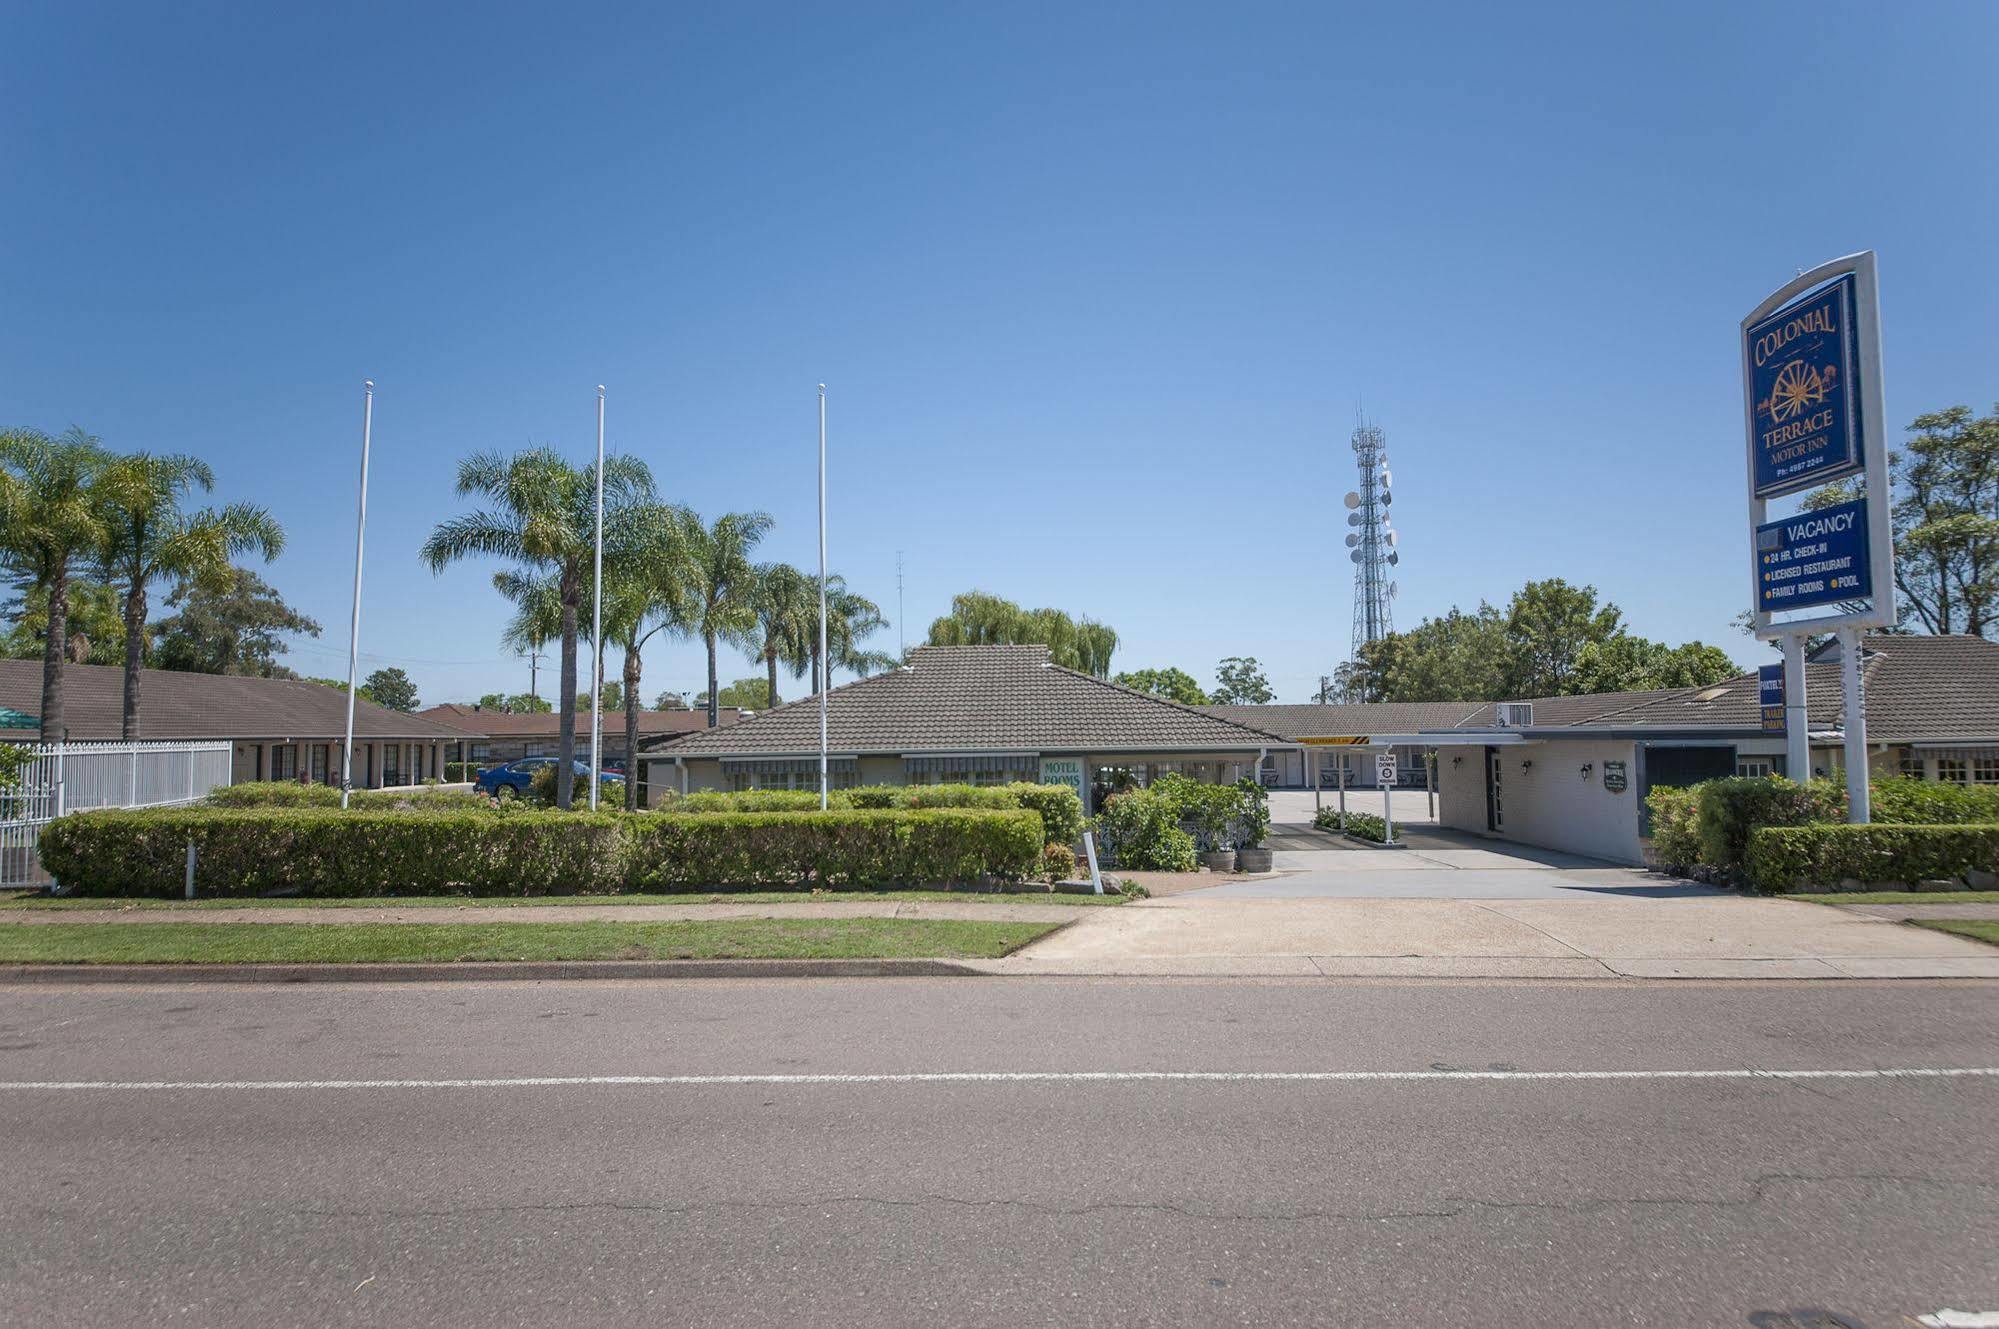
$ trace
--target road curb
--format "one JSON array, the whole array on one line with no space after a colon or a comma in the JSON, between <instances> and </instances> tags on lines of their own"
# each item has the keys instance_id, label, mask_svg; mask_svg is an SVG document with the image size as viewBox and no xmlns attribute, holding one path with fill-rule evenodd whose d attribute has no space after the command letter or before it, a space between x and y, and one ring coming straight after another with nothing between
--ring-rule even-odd
<instances>
[{"instance_id":1,"label":"road curb","mask_svg":"<svg viewBox=\"0 0 1999 1329\"><path fill-rule=\"evenodd\" d=\"M264 983L287 984L507 980L512 981L600 979L940 977L981 977L982 972L960 962L938 959L829 959L825 960L727 960L421 963L397 964L61 964L0 966L0 985L216 983Z\"/></svg>"}]
</instances>

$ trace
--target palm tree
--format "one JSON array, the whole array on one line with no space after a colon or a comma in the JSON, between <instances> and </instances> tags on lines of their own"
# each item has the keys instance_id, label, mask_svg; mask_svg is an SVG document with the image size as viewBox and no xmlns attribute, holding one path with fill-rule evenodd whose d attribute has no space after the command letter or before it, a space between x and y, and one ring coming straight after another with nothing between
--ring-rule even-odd
<instances>
[{"instance_id":1,"label":"palm tree","mask_svg":"<svg viewBox=\"0 0 1999 1329\"><path fill-rule=\"evenodd\" d=\"M778 667L782 662L795 678L803 673L809 659L807 637L816 631L817 590L815 581L787 563L769 563L757 567L754 600L756 623L753 655L765 662L768 684L767 706L779 706Z\"/></svg>"},{"instance_id":2,"label":"palm tree","mask_svg":"<svg viewBox=\"0 0 1999 1329\"><path fill-rule=\"evenodd\" d=\"M479 453L460 461L456 489L459 496L482 495L495 505L440 522L421 549L420 558L437 573L460 559L484 554L523 564L523 576L546 575L554 580L560 620L559 751L556 773L557 806L571 806L574 776L578 618L594 549L596 467L573 467L551 448L536 448L510 456L494 451ZM607 549L612 541L614 523L625 520L635 506L652 498L652 477L645 463L627 455L607 459L604 474Z\"/></svg>"},{"instance_id":3,"label":"palm tree","mask_svg":"<svg viewBox=\"0 0 1999 1329\"><path fill-rule=\"evenodd\" d=\"M622 687L625 741L628 765L623 791L626 811L636 810L637 754L643 646L658 633L685 636L691 631L690 603L681 535L691 514L663 504L646 503L635 506L618 525L615 537L607 525L603 638L623 651ZM530 578L509 571L495 574L495 587L518 606L515 616L503 636L503 644L516 649L537 646L560 630L559 586L553 576ZM586 576L585 599L595 594Z\"/></svg>"},{"instance_id":4,"label":"palm tree","mask_svg":"<svg viewBox=\"0 0 1999 1329\"><path fill-rule=\"evenodd\" d=\"M74 567L102 545L106 523L101 479L109 458L96 439L74 428L57 439L31 429L0 431L0 473L7 473L5 522L0 522L0 555L21 589L46 595L48 619L44 650L40 728L44 741L61 741L66 731L63 683L70 583Z\"/></svg>"},{"instance_id":5,"label":"palm tree","mask_svg":"<svg viewBox=\"0 0 1999 1329\"><path fill-rule=\"evenodd\" d=\"M213 489L214 475L204 462L185 455L155 455L142 452L116 458L106 468L103 480L107 522L99 560L107 581L122 587L125 636L122 737L129 741L138 738L148 585L163 578L181 585L199 581L212 582L229 573L232 556L256 551L270 561L284 548L284 532L266 509L243 503L185 513L180 504L189 493Z\"/></svg>"},{"instance_id":6,"label":"palm tree","mask_svg":"<svg viewBox=\"0 0 1999 1329\"><path fill-rule=\"evenodd\" d=\"M864 676L893 666L899 662L887 653L865 650L860 641L889 625L876 603L848 589L843 577L836 574L826 578L826 643L829 662L824 685L829 686L831 669L844 667ZM810 668L813 693L822 687L817 590L815 585L806 623L808 638L804 653Z\"/></svg>"},{"instance_id":7,"label":"palm tree","mask_svg":"<svg viewBox=\"0 0 1999 1329\"><path fill-rule=\"evenodd\" d=\"M707 658L707 708L709 728L718 725L718 690L717 643L725 640L752 650L757 624L755 601L757 574L749 557L773 525L772 517L762 512L728 513L705 527L697 516L688 512L682 529L692 625L704 642Z\"/></svg>"}]
</instances>

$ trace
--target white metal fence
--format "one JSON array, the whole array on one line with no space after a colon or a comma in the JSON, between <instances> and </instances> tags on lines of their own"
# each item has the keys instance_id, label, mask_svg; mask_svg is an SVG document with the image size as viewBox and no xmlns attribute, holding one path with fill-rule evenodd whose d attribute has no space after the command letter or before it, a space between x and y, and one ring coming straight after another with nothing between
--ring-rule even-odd
<instances>
[{"instance_id":1,"label":"white metal fence","mask_svg":"<svg viewBox=\"0 0 1999 1329\"><path fill-rule=\"evenodd\" d=\"M91 809L165 806L193 802L232 779L232 745L227 742L73 742L26 745L31 755L13 784L0 787L0 888L36 887L51 884L37 854L40 830L61 815Z\"/></svg>"}]
</instances>

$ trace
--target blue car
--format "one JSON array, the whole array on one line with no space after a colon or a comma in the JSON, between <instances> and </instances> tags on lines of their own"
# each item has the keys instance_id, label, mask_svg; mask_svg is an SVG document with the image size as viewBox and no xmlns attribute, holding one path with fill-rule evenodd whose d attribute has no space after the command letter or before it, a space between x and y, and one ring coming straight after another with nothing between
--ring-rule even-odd
<instances>
[{"instance_id":1,"label":"blue car","mask_svg":"<svg viewBox=\"0 0 1999 1329\"><path fill-rule=\"evenodd\" d=\"M476 778L475 787L478 793L505 800L518 797L526 793L536 773L545 768L553 768L557 763L557 758L541 756L525 758L505 765L481 771ZM607 790L614 787L622 791L624 776L607 771L601 774L600 783ZM589 763L578 760L572 766L579 785L587 785L590 773Z\"/></svg>"}]
</instances>

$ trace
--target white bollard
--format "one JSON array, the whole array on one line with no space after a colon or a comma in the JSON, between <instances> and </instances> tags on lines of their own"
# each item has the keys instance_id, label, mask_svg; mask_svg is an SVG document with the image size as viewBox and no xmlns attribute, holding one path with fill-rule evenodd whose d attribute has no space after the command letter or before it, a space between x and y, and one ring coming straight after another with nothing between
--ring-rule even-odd
<instances>
[{"instance_id":1,"label":"white bollard","mask_svg":"<svg viewBox=\"0 0 1999 1329\"><path fill-rule=\"evenodd\" d=\"M1104 891L1094 841L1093 832L1086 831L1083 838L1090 875L1095 894L1102 895Z\"/></svg>"},{"instance_id":2,"label":"white bollard","mask_svg":"<svg viewBox=\"0 0 1999 1329\"><path fill-rule=\"evenodd\" d=\"M192 901L195 897L195 880L197 853L195 841L191 839L187 843L185 863L185 898Z\"/></svg>"}]
</instances>

